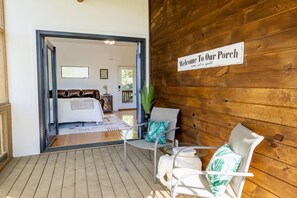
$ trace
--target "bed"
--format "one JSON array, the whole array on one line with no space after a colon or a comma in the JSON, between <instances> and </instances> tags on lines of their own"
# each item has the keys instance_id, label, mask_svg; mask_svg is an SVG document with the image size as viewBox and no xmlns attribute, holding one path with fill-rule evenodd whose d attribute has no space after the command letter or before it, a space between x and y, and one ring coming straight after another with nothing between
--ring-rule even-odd
<instances>
[{"instance_id":1,"label":"bed","mask_svg":"<svg viewBox=\"0 0 297 198\"><path fill-rule=\"evenodd\" d=\"M103 115L104 117L103 111L101 105L99 101L93 98L58 98L58 122L61 123L82 122L94 122L98 123L103 122ZM53 122L52 99L50 101L50 108L51 112L50 114L51 118L51 122Z\"/></svg>"}]
</instances>

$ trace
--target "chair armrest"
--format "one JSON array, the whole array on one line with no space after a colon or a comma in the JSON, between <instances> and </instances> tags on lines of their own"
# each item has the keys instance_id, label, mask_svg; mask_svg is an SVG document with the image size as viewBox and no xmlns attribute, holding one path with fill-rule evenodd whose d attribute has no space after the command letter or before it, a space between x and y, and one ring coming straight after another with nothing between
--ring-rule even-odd
<instances>
[{"instance_id":1,"label":"chair armrest","mask_svg":"<svg viewBox=\"0 0 297 198\"><path fill-rule=\"evenodd\" d=\"M187 146L189 147L185 147L178 151L175 155L173 159L172 168L172 170L175 168L175 164L177 156L183 151L186 149L192 148L193 149L217 149L221 146ZM171 178L173 178L173 171L171 173L171 175L172 173Z\"/></svg>"},{"instance_id":2,"label":"chair armrest","mask_svg":"<svg viewBox=\"0 0 297 198\"><path fill-rule=\"evenodd\" d=\"M165 134L173 131L179 129L179 127L178 127L171 129L164 132L160 133L156 139L154 148L156 151L158 143L158 142L161 137Z\"/></svg>"},{"instance_id":3,"label":"chair armrest","mask_svg":"<svg viewBox=\"0 0 297 198\"><path fill-rule=\"evenodd\" d=\"M201 171L192 169L191 173L185 174L182 177L178 179L176 183L173 187L172 190L173 194L177 193L176 192L176 189L181 182L185 179L191 176L196 175L227 175L231 176L246 177L252 177L254 176L253 173L239 172L224 172L206 171ZM172 171L173 173L173 170Z\"/></svg>"},{"instance_id":4,"label":"chair armrest","mask_svg":"<svg viewBox=\"0 0 297 198\"><path fill-rule=\"evenodd\" d=\"M253 173L239 172L224 172L208 171L199 171L202 172L198 174L203 175L223 175L232 176L247 177L253 177L254 175Z\"/></svg>"},{"instance_id":5,"label":"chair armrest","mask_svg":"<svg viewBox=\"0 0 297 198\"><path fill-rule=\"evenodd\" d=\"M124 141L126 141L127 135L128 135L130 130L137 127L143 126L148 123L145 123L147 122L143 123L140 123L136 125L131 126L125 133L124 137Z\"/></svg>"}]
</instances>

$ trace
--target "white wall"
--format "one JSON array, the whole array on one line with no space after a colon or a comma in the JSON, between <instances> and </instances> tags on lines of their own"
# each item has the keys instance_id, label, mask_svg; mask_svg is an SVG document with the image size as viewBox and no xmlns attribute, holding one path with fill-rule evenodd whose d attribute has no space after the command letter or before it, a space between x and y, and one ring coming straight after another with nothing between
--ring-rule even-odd
<instances>
[{"instance_id":1,"label":"white wall","mask_svg":"<svg viewBox=\"0 0 297 198\"><path fill-rule=\"evenodd\" d=\"M107 85L108 87L108 93L113 95L113 109L118 111L118 66L136 66L136 44L133 46L104 45L96 43L92 44L81 43L59 42L51 41L56 48L57 54L57 81L58 89L98 89L102 95L103 94L106 93L102 86ZM89 66L89 79L73 79L61 78L61 66ZM108 79L100 79L100 69L108 69Z\"/></svg>"},{"instance_id":2,"label":"white wall","mask_svg":"<svg viewBox=\"0 0 297 198\"><path fill-rule=\"evenodd\" d=\"M148 0L86 0L82 3L79 3L75 0L5 0L5 16L6 32L9 91L9 96L12 107L12 125L13 147L13 154L15 157L33 154L38 154L40 150L38 102L37 64L36 57L36 37L35 33L36 29L47 30L75 32L99 34L147 38L147 50L148 48Z\"/></svg>"}]
</instances>

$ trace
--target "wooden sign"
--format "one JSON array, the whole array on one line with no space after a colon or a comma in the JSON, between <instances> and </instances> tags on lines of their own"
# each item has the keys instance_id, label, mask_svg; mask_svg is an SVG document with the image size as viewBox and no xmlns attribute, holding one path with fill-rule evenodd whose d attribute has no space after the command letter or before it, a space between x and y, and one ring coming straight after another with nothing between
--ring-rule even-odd
<instances>
[{"instance_id":1,"label":"wooden sign","mask_svg":"<svg viewBox=\"0 0 297 198\"><path fill-rule=\"evenodd\" d=\"M182 71L198 69L199 69L222 66L239 64L243 64L244 60L244 42L239 42L241 43L237 43L230 45L214 49L198 53L178 58L178 71Z\"/></svg>"}]
</instances>

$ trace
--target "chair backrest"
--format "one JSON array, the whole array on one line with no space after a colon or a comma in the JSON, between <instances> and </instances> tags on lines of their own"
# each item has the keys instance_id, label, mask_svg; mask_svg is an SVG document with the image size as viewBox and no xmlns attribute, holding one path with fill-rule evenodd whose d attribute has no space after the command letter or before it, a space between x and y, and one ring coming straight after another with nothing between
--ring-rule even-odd
<instances>
[{"instance_id":1,"label":"chair backrest","mask_svg":"<svg viewBox=\"0 0 297 198\"><path fill-rule=\"evenodd\" d=\"M176 127L176 126L178 114L180 110L179 109L167 108L157 107L153 107L151 114L151 118L149 119L156 121L169 121L168 131L170 129L172 129ZM173 131L171 132L166 134L166 139L170 139L168 140L174 141L175 137L175 131Z\"/></svg>"},{"instance_id":2,"label":"chair backrest","mask_svg":"<svg viewBox=\"0 0 297 198\"><path fill-rule=\"evenodd\" d=\"M228 143L233 151L233 152L242 156L242 160L239 169L238 167L238 172L248 172L253 153L255 148L264 138L263 136L260 136L249 129L245 127L240 123L232 130ZM237 195L237 197L241 197L242 192L245 180L245 178L243 177L233 177L231 181L230 180L230 184Z\"/></svg>"}]
</instances>

